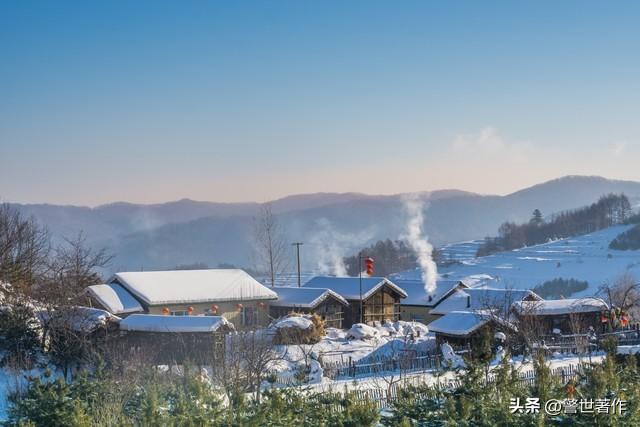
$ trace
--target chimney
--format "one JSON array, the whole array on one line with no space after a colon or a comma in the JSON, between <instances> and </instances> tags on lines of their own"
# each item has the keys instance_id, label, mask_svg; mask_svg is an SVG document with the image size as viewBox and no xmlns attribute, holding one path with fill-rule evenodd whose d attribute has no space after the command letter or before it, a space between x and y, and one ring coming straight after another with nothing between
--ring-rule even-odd
<instances>
[{"instance_id":1,"label":"chimney","mask_svg":"<svg viewBox=\"0 0 640 427\"><path fill-rule=\"evenodd\" d=\"M467 308L470 308L471 304L470 297L470 295L467 295Z\"/></svg>"}]
</instances>

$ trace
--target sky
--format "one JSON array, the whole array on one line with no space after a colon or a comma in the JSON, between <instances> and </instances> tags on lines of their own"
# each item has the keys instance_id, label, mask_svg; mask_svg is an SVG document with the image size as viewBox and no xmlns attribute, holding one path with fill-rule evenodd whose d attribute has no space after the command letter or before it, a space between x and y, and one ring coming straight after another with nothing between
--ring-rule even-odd
<instances>
[{"instance_id":1,"label":"sky","mask_svg":"<svg viewBox=\"0 0 640 427\"><path fill-rule=\"evenodd\" d=\"M295 193L355 191L382 194L454 188L488 194L505 194L546 180L573 173L639 181L640 112L640 2L549 1L513 2L471 1L211 1L45 1L3 0L0 4L0 201L94 205L116 201L151 203L186 198L215 201L265 201Z\"/></svg>"}]
</instances>

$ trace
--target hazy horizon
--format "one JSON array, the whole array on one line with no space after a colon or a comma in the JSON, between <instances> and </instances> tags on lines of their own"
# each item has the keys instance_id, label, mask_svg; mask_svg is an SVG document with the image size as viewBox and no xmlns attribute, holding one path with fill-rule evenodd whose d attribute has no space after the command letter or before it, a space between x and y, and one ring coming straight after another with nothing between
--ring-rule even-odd
<instances>
[{"instance_id":1,"label":"hazy horizon","mask_svg":"<svg viewBox=\"0 0 640 427\"><path fill-rule=\"evenodd\" d=\"M636 21L640 3L586 3L577 1L432 3L424 2L256 2L248 4L185 2L105 2L59 1L35 5L20 1L0 2L0 93L0 201L94 206L113 202L158 203L185 198L218 202L267 201L295 194L323 192L360 192L368 194L389 194L454 188L482 194L506 194L564 175L599 175L613 179L640 180L635 159L640 158L640 123L634 115L640 108L640 59L635 53L640 34Z\"/></svg>"}]
</instances>

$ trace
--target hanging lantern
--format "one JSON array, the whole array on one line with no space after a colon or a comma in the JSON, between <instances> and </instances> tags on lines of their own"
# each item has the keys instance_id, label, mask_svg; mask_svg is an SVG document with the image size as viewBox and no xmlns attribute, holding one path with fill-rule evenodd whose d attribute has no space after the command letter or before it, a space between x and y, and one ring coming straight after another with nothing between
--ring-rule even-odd
<instances>
[{"instance_id":1,"label":"hanging lantern","mask_svg":"<svg viewBox=\"0 0 640 427\"><path fill-rule=\"evenodd\" d=\"M243 304L239 303L237 305L237 310L240 311L243 309Z\"/></svg>"},{"instance_id":2,"label":"hanging lantern","mask_svg":"<svg viewBox=\"0 0 640 427\"><path fill-rule=\"evenodd\" d=\"M624 327L626 327L629 323L629 318L627 314L623 314L620 319L620 324Z\"/></svg>"},{"instance_id":3,"label":"hanging lantern","mask_svg":"<svg viewBox=\"0 0 640 427\"><path fill-rule=\"evenodd\" d=\"M608 321L608 317L607 319L606 313L603 312L600 317L601 323L607 323Z\"/></svg>"},{"instance_id":4,"label":"hanging lantern","mask_svg":"<svg viewBox=\"0 0 640 427\"><path fill-rule=\"evenodd\" d=\"M218 309L219 309L218 305L214 305L216 304L212 305L211 305L210 309L211 313L216 314L218 313Z\"/></svg>"},{"instance_id":5,"label":"hanging lantern","mask_svg":"<svg viewBox=\"0 0 640 427\"><path fill-rule=\"evenodd\" d=\"M266 304L264 302L260 302L257 304L260 309L261 309L265 308Z\"/></svg>"},{"instance_id":6,"label":"hanging lantern","mask_svg":"<svg viewBox=\"0 0 640 427\"><path fill-rule=\"evenodd\" d=\"M187 313L188 315L192 315L194 311L194 307L193 306L189 306L187 309Z\"/></svg>"},{"instance_id":7,"label":"hanging lantern","mask_svg":"<svg viewBox=\"0 0 640 427\"><path fill-rule=\"evenodd\" d=\"M170 309L168 307L164 307L162 310L162 314L165 315L169 315L170 313Z\"/></svg>"}]
</instances>

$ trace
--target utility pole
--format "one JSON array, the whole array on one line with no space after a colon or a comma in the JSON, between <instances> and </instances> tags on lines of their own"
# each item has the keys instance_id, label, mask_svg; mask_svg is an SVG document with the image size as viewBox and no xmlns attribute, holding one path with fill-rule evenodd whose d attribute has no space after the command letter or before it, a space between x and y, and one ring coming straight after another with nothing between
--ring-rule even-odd
<instances>
[{"instance_id":1,"label":"utility pole","mask_svg":"<svg viewBox=\"0 0 640 427\"><path fill-rule=\"evenodd\" d=\"M358 254L359 263L358 261L359 278L359 282L360 310L360 323L364 323L363 320L363 311L362 290L362 261L363 257L362 252Z\"/></svg>"},{"instance_id":2,"label":"utility pole","mask_svg":"<svg viewBox=\"0 0 640 427\"><path fill-rule=\"evenodd\" d=\"M291 245L296 246L297 258L297 274L298 286L300 289L301 285L301 281L300 260L300 246L304 244L301 242L295 242Z\"/></svg>"}]
</instances>

